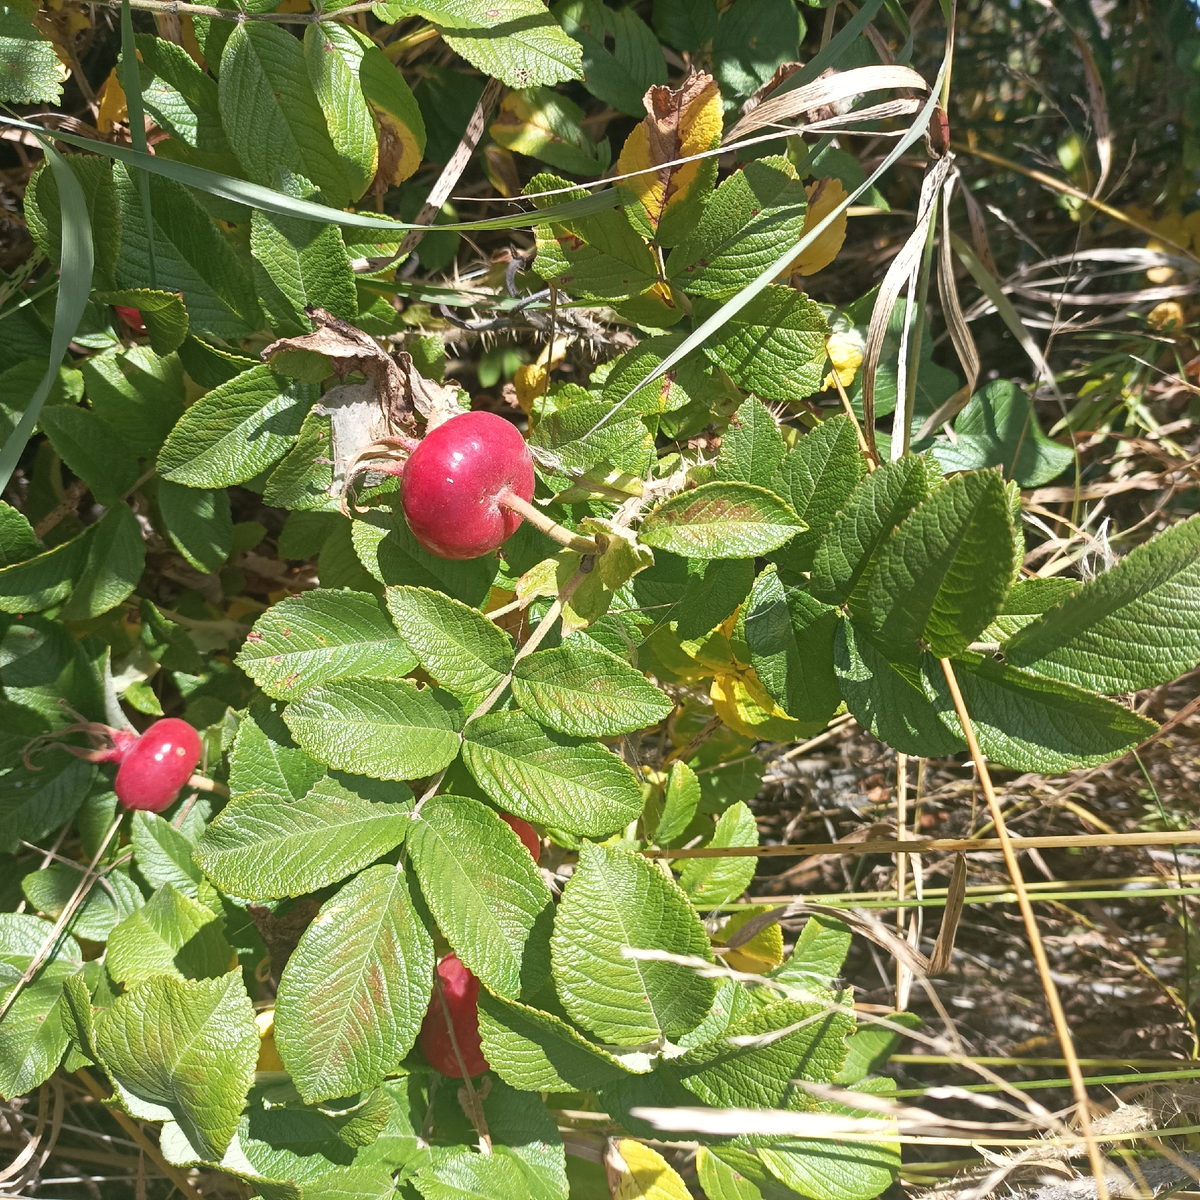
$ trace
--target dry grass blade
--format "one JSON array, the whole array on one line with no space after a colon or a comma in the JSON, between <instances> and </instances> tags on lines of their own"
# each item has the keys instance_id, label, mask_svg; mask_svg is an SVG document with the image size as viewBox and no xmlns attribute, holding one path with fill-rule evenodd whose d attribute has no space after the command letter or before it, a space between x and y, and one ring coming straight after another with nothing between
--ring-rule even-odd
<instances>
[{"instance_id":1,"label":"dry grass blade","mask_svg":"<svg viewBox=\"0 0 1200 1200\"><path fill-rule=\"evenodd\" d=\"M901 87L928 91L928 84L919 73L909 67L876 65L836 73L763 101L744 116L726 133L722 143L727 144L766 126L794 119L811 110L830 106L868 92Z\"/></svg>"},{"instance_id":2,"label":"dry grass blade","mask_svg":"<svg viewBox=\"0 0 1200 1200\"><path fill-rule=\"evenodd\" d=\"M1093 53L1085 37L1072 26L1071 34L1083 64L1087 83L1089 110L1096 139L1098 156L1100 164L1100 173L1092 192L1092 196L1100 196L1112 168L1113 139L1104 87Z\"/></svg>"},{"instance_id":3,"label":"dry grass blade","mask_svg":"<svg viewBox=\"0 0 1200 1200\"><path fill-rule=\"evenodd\" d=\"M959 854L956 858L947 894L944 914L933 952L929 960L929 975L940 975L950 967L956 933L966 897L967 862L964 855Z\"/></svg>"},{"instance_id":4,"label":"dry grass blade","mask_svg":"<svg viewBox=\"0 0 1200 1200\"><path fill-rule=\"evenodd\" d=\"M891 1118L898 1121L944 1129L964 1130L1026 1132L1039 1127L1036 1123L1019 1115L1017 1120L1001 1122L988 1122L946 1117L913 1105L900 1103L885 1096L867 1094L832 1085L798 1079L795 1083L805 1091L823 1101ZM962 1093L955 1097L971 1102L980 1099L969 1093ZM949 1093L958 1089L945 1089L942 1098L949 1098ZM984 1102L980 1107L991 1107Z\"/></svg>"}]
</instances>

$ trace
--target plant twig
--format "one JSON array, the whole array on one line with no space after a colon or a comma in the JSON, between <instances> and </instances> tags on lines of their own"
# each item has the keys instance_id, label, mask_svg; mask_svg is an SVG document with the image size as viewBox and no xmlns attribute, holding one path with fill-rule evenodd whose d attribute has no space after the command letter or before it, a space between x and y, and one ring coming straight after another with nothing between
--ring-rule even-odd
<instances>
[{"instance_id":1,"label":"plant twig","mask_svg":"<svg viewBox=\"0 0 1200 1200\"><path fill-rule=\"evenodd\" d=\"M158 16L169 15L202 16L239 23L245 21L263 21L280 24L312 24L369 11L374 7L375 0L363 0L330 13L319 10L307 13L251 13L243 10L229 9L190 3L185 0L129 0L130 8L152 12ZM120 8L120 0L97 0L99 7Z\"/></svg>"},{"instance_id":2,"label":"plant twig","mask_svg":"<svg viewBox=\"0 0 1200 1200\"><path fill-rule=\"evenodd\" d=\"M65 489L62 502L34 526L34 535L40 539L68 515L73 513L90 486L84 479L76 479Z\"/></svg>"},{"instance_id":3,"label":"plant twig","mask_svg":"<svg viewBox=\"0 0 1200 1200\"><path fill-rule=\"evenodd\" d=\"M948 658L940 658L940 662L982 790L991 813L1006 866L1012 882L1034 959L1060 1043L1077 1108L1080 1130L1085 1140L1099 1200L1109 1200L1105 1172L1105 1159L1091 1129L1090 1103L1071 1032L1051 970L1017 856L996 794L951 662Z\"/></svg>"}]
</instances>

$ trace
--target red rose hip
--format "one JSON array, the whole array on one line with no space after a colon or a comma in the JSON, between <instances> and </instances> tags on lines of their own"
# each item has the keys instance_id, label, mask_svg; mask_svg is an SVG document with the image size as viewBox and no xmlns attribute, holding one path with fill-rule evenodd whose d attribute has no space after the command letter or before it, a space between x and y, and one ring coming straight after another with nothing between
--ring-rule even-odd
<instances>
[{"instance_id":1,"label":"red rose hip","mask_svg":"<svg viewBox=\"0 0 1200 1200\"><path fill-rule=\"evenodd\" d=\"M143 334L147 332L141 313L137 308L119 305L114 305L114 310L134 334Z\"/></svg>"},{"instance_id":2,"label":"red rose hip","mask_svg":"<svg viewBox=\"0 0 1200 1200\"><path fill-rule=\"evenodd\" d=\"M461 962L452 951L436 966L445 1002L445 1009L435 987L418 1039L419 1048L429 1064L444 1075L454 1078L463 1078L463 1072L451 1041L445 1013L448 1009L459 1052L469 1075L476 1076L488 1070L489 1065L483 1056L478 1024L479 981Z\"/></svg>"},{"instance_id":3,"label":"red rose hip","mask_svg":"<svg viewBox=\"0 0 1200 1200\"><path fill-rule=\"evenodd\" d=\"M541 840L532 826L527 822L520 818L508 813L500 813L501 818L516 832L534 860L535 863L539 861L541 853Z\"/></svg>"},{"instance_id":4,"label":"red rose hip","mask_svg":"<svg viewBox=\"0 0 1200 1200\"><path fill-rule=\"evenodd\" d=\"M511 497L527 507L535 489L531 454L520 432L504 418L488 412L470 412L453 417L427 434L403 466L402 505L409 527L418 542L430 552L446 559L473 559L494 551L517 530L523 516L504 503Z\"/></svg>"},{"instance_id":5,"label":"red rose hip","mask_svg":"<svg viewBox=\"0 0 1200 1200\"><path fill-rule=\"evenodd\" d=\"M119 801L126 808L160 812L169 806L195 770L201 756L201 742L197 730L179 718L165 718L152 724L122 756L115 783L115 790Z\"/></svg>"}]
</instances>

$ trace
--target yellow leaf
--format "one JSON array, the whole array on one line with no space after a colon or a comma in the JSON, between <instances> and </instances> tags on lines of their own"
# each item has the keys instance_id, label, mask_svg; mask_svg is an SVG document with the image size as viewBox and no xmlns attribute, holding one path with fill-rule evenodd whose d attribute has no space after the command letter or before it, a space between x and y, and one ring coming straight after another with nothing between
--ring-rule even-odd
<instances>
[{"instance_id":1,"label":"yellow leaf","mask_svg":"<svg viewBox=\"0 0 1200 1200\"><path fill-rule=\"evenodd\" d=\"M783 936L780 924L775 922L760 931L746 943L721 956L721 960L728 966L736 970L759 975L783 962ZM722 929L712 938L716 945L726 945L734 933L753 918L770 909L770 905L755 905L737 910Z\"/></svg>"},{"instance_id":2,"label":"yellow leaf","mask_svg":"<svg viewBox=\"0 0 1200 1200\"><path fill-rule=\"evenodd\" d=\"M118 69L114 67L102 87L98 96L97 130L104 136L112 133L116 125L128 122L127 101L118 74Z\"/></svg>"},{"instance_id":3,"label":"yellow leaf","mask_svg":"<svg viewBox=\"0 0 1200 1200\"><path fill-rule=\"evenodd\" d=\"M281 1072L285 1070L276 1048L273 1028L274 1024L274 1008L256 1013L255 1022L260 1040L260 1046L256 1068L260 1072Z\"/></svg>"},{"instance_id":4,"label":"yellow leaf","mask_svg":"<svg viewBox=\"0 0 1200 1200\"><path fill-rule=\"evenodd\" d=\"M821 390L827 390L835 386L835 376L843 388L849 388L864 358L865 343L861 333L853 329L832 332L826 342L827 354L834 369L826 376Z\"/></svg>"},{"instance_id":5,"label":"yellow leaf","mask_svg":"<svg viewBox=\"0 0 1200 1200\"><path fill-rule=\"evenodd\" d=\"M844 211L828 228L793 261L789 270L793 275L812 276L832 262L845 241L847 222L846 212ZM846 199L847 193L840 180L833 178L817 180L805 188L808 200L803 231L806 235Z\"/></svg>"},{"instance_id":6,"label":"yellow leaf","mask_svg":"<svg viewBox=\"0 0 1200 1200\"><path fill-rule=\"evenodd\" d=\"M672 167L665 165L675 160L714 149L719 143L723 125L721 96L715 81L705 72L692 75L677 92L660 85L653 86L645 93L644 102L648 115L627 137L618 162L618 174L624 174L660 166L658 171L635 176L624 183L641 203L652 228L656 230L668 211L686 200L700 173L703 159Z\"/></svg>"},{"instance_id":7,"label":"yellow leaf","mask_svg":"<svg viewBox=\"0 0 1200 1200\"><path fill-rule=\"evenodd\" d=\"M532 364L523 364L514 372L513 381L518 401L523 412L528 416L532 411L534 401L547 393L549 385L549 373L544 365L534 363Z\"/></svg>"},{"instance_id":8,"label":"yellow leaf","mask_svg":"<svg viewBox=\"0 0 1200 1200\"><path fill-rule=\"evenodd\" d=\"M372 193L385 191L387 187L399 185L416 171L422 159L422 149L412 131L404 122L375 102L367 100L377 121L378 165L376 176L372 186Z\"/></svg>"},{"instance_id":9,"label":"yellow leaf","mask_svg":"<svg viewBox=\"0 0 1200 1200\"><path fill-rule=\"evenodd\" d=\"M613 1200L692 1200L692 1196L681 1178L657 1151L633 1139L625 1138L618 1141L610 1140L605 1152L605 1166L610 1190Z\"/></svg>"},{"instance_id":10,"label":"yellow leaf","mask_svg":"<svg viewBox=\"0 0 1200 1200\"><path fill-rule=\"evenodd\" d=\"M1147 316L1148 325L1157 330L1162 330L1171 326L1177 331L1181 329L1185 322L1185 316L1182 306L1176 301L1171 300L1162 302L1153 308Z\"/></svg>"},{"instance_id":11,"label":"yellow leaf","mask_svg":"<svg viewBox=\"0 0 1200 1200\"><path fill-rule=\"evenodd\" d=\"M505 198L512 198L521 191L521 183L514 156L511 152L498 145L490 143L484 149L483 166L488 179L496 191Z\"/></svg>"},{"instance_id":12,"label":"yellow leaf","mask_svg":"<svg viewBox=\"0 0 1200 1200\"><path fill-rule=\"evenodd\" d=\"M710 696L716 713L728 727L744 736L759 740L784 742L797 740L816 730L824 727L823 723L816 726L806 725L789 717L768 695L751 668L738 674L724 673L716 675L710 688Z\"/></svg>"}]
</instances>

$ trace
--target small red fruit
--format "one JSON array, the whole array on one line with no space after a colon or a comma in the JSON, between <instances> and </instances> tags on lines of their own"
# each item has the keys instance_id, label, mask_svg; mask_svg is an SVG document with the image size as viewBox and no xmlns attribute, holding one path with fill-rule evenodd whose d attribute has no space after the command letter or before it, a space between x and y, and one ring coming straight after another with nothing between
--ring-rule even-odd
<instances>
[{"instance_id":1,"label":"small red fruit","mask_svg":"<svg viewBox=\"0 0 1200 1200\"><path fill-rule=\"evenodd\" d=\"M201 757L201 741L197 732L189 723L177 718L166 718L153 723L122 756L116 778L115 789L119 801L126 808L160 812L171 804L194 771Z\"/></svg>"},{"instance_id":2,"label":"small red fruit","mask_svg":"<svg viewBox=\"0 0 1200 1200\"><path fill-rule=\"evenodd\" d=\"M445 1076L462 1079L463 1074L451 1040L446 1018L446 1009L450 1015L459 1052L469 1074L475 1076L487 1071L489 1066L482 1053L478 1022L479 981L461 962L452 951L436 967L445 1001L445 1010L435 987L418 1039L419 1048L429 1064Z\"/></svg>"},{"instance_id":3,"label":"small red fruit","mask_svg":"<svg viewBox=\"0 0 1200 1200\"><path fill-rule=\"evenodd\" d=\"M146 328L140 312L137 308L119 305L114 305L114 310L134 334L146 334Z\"/></svg>"},{"instance_id":4,"label":"small red fruit","mask_svg":"<svg viewBox=\"0 0 1200 1200\"><path fill-rule=\"evenodd\" d=\"M427 433L403 466L402 506L409 526L417 541L430 552L446 559L473 559L492 552L515 532L523 518L504 504L506 496L515 495L520 501L529 502L535 489L532 456L519 431L503 418L488 412L470 412L454 417Z\"/></svg>"},{"instance_id":5,"label":"small red fruit","mask_svg":"<svg viewBox=\"0 0 1200 1200\"><path fill-rule=\"evenodd\" d=\"M500 813L501 818L515 831L533 858L535 863L539 861L541 853L541 841L538 835L531 825L522 819L507 813Z\"/></svg>"}]
</instances>

